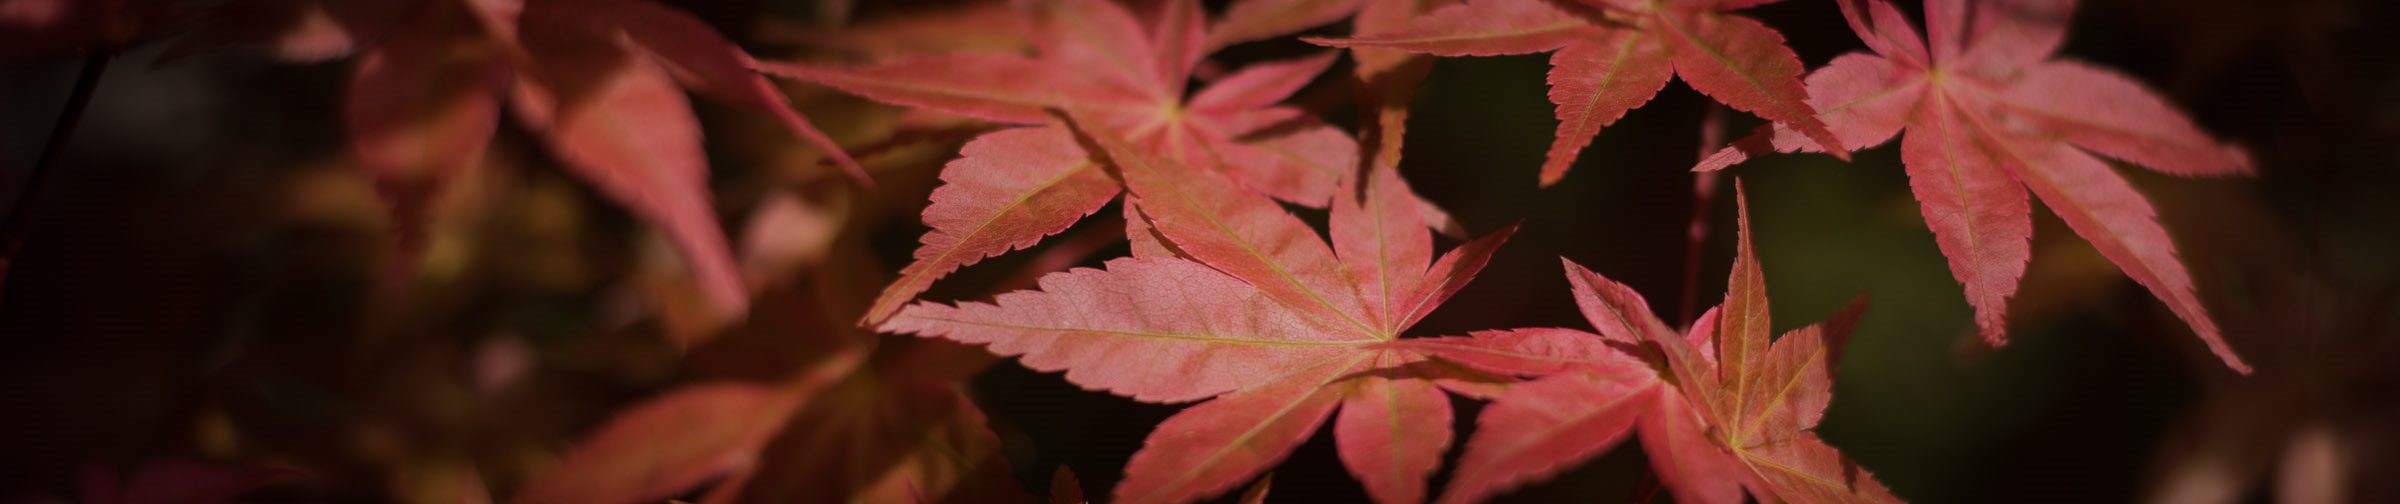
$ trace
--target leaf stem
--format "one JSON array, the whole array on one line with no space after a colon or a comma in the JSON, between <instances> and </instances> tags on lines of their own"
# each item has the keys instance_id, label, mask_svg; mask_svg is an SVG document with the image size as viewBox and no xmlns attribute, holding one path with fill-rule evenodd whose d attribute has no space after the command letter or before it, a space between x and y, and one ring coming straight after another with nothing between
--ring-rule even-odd
<instances>
[{"instance_id":1,"label":"leaf stem","mask_svg":"<svg viewBox=\"0 0 2400 504\"><path fill-rule=\"evenodd\" d=\"M22 245L30 224L30 215L36 202L63 160L65 151L107 67L114 56L113 52L101 51L87 57L64 107L52 130L36 164L32 169L21 192L11 206L4 219L0 219L0 279L4 279L13 258Z\"/></svg>"},{"instance_id":2,"label":"leaf stem","mask_svg":"<svg viewBox=\"0 0 2400 504\"><path fill-rule=\"evenodd\" d=\"M1679 309L1675 319L1680 326L1688 330L1696 315L1695 310L1700 295L1696 292L1704 246L1710 230L1710 213L1717 188L1717 180L1721 171L1705 171L1694 174L1690 211L1686 231L1686 247L1679 295ZM1705 159L1723 144L1724 106L1710 104L1704 113L1698 152L1701 159Z\"/></svg>"}]
</instances>

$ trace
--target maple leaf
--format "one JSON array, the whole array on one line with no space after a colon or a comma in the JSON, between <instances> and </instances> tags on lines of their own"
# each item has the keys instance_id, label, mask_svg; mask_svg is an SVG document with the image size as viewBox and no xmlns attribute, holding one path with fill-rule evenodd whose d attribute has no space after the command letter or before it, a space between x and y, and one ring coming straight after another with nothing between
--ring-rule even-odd
<instances>
[{"instance_id":1,"label":"maple leaf","mask_svg":"<svg viewBox=\"0 0 2400 504\"><path fill-rule=\"evenodd\" d=\"M1883 0L1845 0L1840 6L1853 29L1875 53L1844 54L1808 78L1812 96L1844 148L1857 149L1882 143L1906 128L1901 154L1922 213L1975 311L1979 333L1994 346L2005 343L2008 298L2015 293L2030 257L2031 215L2028 190L2118 267L2164 302L2229 367L2246 375L2251 369L2223 340L2150 202L2088 150L2174 175L2236 175L2253 171L2244 151L2213 140L2171 105L2126 75L2052 55L2064 36L2072 0L1928 1L1927 13L1930 48L1895 7ZM1696 170L1717 170L1766 152L1816 150L1776 125L1706 158Z\"/></svg>"},{"instance_id":2,"label":"maple leaf","mask_svg":"<svg viewBox=\"0 0 2400 504\"><path fill-rule=\"evenodd\" d=\"M1047 126L997 132L980 137L962 150L962 158L946 166L923 219L929 228L913 260L875 302L863 323L883 321L944 276L992 256L1033 245L1103 207L1121 190L1069 131L1055 125L1054 109L1083 111L1094 127L1123 131L1148 154L1172 160L1174 170L1192 166L1226 172L1247 186L1288 201L1322 208L1358 164L1355 139L1298 109L1275 105L1332 65L1335 53L1252 65L1186 97L1185 84L1205 52L1226 43L1304 28L1338 10L1261 0L1236 4L1219 27L1233 32L1215 40L1197 3L1181 0L1160 5L1152 29L1146 29L1131 11L1106 0L1078 0L1055 2L1020 2L1017 7L1041 58L1007 54L946 54L914 57L874 66L849 68L766 61L760 71L813 82L878 100L1000 122ZM1128 233L1144 256L1161 249L1146 241L1146 222L1129 203ZM1289 8L1306 15L1293 19L1262 19L1263 13Z\"/></svg>"},{"instance_id":3,"label":"maple leaf","mask_svg":"<svg viewBox=\"0 0 2400 504\"><path fill-rule=\"evenodd\" d=\"M1834 145L1836 139L1818 119L1799 78L1805 69L1778 32L1756 21L1725 12L1774 1L1681 0L1661 1L1608 0L1558 6L1547 0L1476 0L1418 16L1405 27L1343 39L1303 38L1312 43L1337 47L1386 49L1446 56L1485 56L1552 51L1549 95L1560 123L1539 175L1544 188L1558 181L1600 130L1652 98L1673 77L1679 76L1695 89L1729 106L1793 128L1821 144ZM1842 157L1842 148L1830 151Z\"/></svg>"},{"instance_id":4,"label":"maple leaf","mask_svg":"<svg viewBox=\"0 0 2400 504\"><path fill-rule=\"evenodd\" d=\"M1183 255L1117 259L1098 269L1079 269L1042 277L1038 291L1006 292L990 303L914 303L889 319L879 329L978 344L1038 371L1062 371L1076 385L1151 402L1204 401L1164 421L1129 462L1114 497L1123 502L1187 501L1221 493L1271 467L1332 417L1340 459L1378 501L1417 502L1450 440L1448 403L1441 390L1488 396L1493 378L1425 358L1412 351L1382 348L1467 283L1511 232L1506 230L1471 241L1436 258L1428 228L1410 191L1394 169L1373 170L1362 188L1336 192L1330 221L1332 245L1265 196L1247 190L1220 172L1170 167L1105 128L1085 130L1119 168L1159 244Z\"/></svg>"},{"instance_id":5,"label":"maple leaf","mask_svg":"<svg viewBox=\"0 0 2400 504\"><path fill-rule=\"evenodd\" d=\"M638 216L658 227L675 245L720 317L729 319L746 310L748 296L710 203L699 126L679 85L701 95L767 111L796 136L822 148L864 182L864 172L824 134L789 108L770 82L750 71L750 57L695 17L641 0L610 0L594 2L479 0L471 2L423 2L384 43L362 52L345 107L352 154L378 182L392 208L405 262L423 243L425 213L453 177L478 162L496 127L501 103L507 103L569 169Z\"/></svg>"},{"instance_id":6,"label":"maple leaf","mask_svg":"<svg viewBox=\"0 0 2400 504\"><path fill-rule=\"evenodd\" d=\"M1809 433L1830 401L1833 362L1864 303L1854 303L1826 323L1790 332L1770 343L1764 282L1749 236L1745 203L1738 252L1724 305L1701 316L1688 334L1678 334L1657 318L1636 291L1562 259L1579 307L1599 335L1568 329L1518 329L1473 337L1406 340L1400 346L1491 373L1540 377L1509 389L1483 412L1442 502L1475 502L1525 482L1546 478L1600 454L1637 431L1657 475L1681 502L1740 503L1744 485L1764 502L1897 502L1874 478Z\"/></svg>"}]
</instances>

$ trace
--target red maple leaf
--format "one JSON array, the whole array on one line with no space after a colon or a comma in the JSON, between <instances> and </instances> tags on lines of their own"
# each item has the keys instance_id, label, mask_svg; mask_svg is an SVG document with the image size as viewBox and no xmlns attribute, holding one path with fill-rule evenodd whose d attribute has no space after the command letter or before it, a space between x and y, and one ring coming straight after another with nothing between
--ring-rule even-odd
<instances>
[{"instance_id":1,"label":"red maple leaf","mask_svg":"<svg viewBox=\"0 0 2400 504\"><path fill-rule=\"evenodd\" d=\"M2126 75L2051 55L2063 39L2073 0L1930 0L1926 7L1931 49L1897 9L1884 0L1847 0L1840 3L1852 27L1874 52L1843 55L1808 77L1812 98L1845 148L1858 149L1882 143L1905 128L1901 154L1923 214L1975 312L1980 333L1993 345L2005 343L2007 299L2015 293L2030 257L2031 219L2028 190L2130 277L2147 288L2183 319L2227 366L2246 375L2251 368L2225 344L2150 202L2088 150L2178 176L2243 175L2253 171L2244 151L2213 140L2174 107ZM1720 169L1761 153L1817 149L1781 128L1772 126L1704 160L1696 170Z\"/></svg>"},{"instance_id":2,"label":"red maple leaf","mask_svg":"<svg viewBox=\"0 0 2400 504\"><path fill-rule=\"evenodd\" d=\"M1312 43L1342 47L1390 49L1447 56L1484 56L1552 51L1549 96L1561 121L1539 177L1543 187L1557 182L1601 129L1652 98L1672 77L1680 76L1695 89L1728 105L1792 127L1823 144L1834 144L1834 137L1819 120L1799 79L1805 69L1779 33L1759 22L1726 12L1776 0L1591 0L1572 5L1546 0L1477 0L1421 15L1404 27L1342 39L1304 38Z\"/></svg>"},{"instance_id":3,"label":"red maple leaf","mask_svg":"<svg viewBox=\"0 0 2400 504\"><path fill-rule=\"evenodd\" d=\"M1066 371L1065 379L1080 386L1152 402L1207 400L1164 421L1132 458L1114 495L1121 502L1186 501L1223 492L1274 465L1332 417L1341 460L1380 502L1417 502L1451 438L1446 388L1485 397L1494 378L1425 358L1413 351L1383 347L1461 288L1510 234L1509 229L1469 242L1435 259L1430 233L1414 198L1394 169L1374 169L1362 190L1337 191L1331 217L1331 246L1298 218L1219 172L1172 167L1105 129L1092 129L1090 134L1120 169L1156 237L1183 256L1145 256L1109 261L1104 269L1078 269L1041 278L1039 290L1004 293L991 303L914 303L890 318L880 329L979 344L1039 371Z\"/></svg>"},{"instance_id":4,"label":"red maple leaf","mask_svg":"<svg viewBox=\"0 0 2400 504\"><path fill-rule=\"evenodd\" d=\"M710 201L700 127L682 90L769 112L800 138L817 145L863 182L865 173L825 135L791 109L770 82L750 71L751 57L696 18L644 0L419 2L382 43L362 53L344 109L352 154L373 175L393 209L404 256L422 245L425 213L453 177L478 163L498 124L502 103L511 105L519 122L536 133L568 169L660 230L675 244L712 306L728 319L747 309L747 294Z\"/></svg>"},{"instance_id":5,"label":"red maple leaf","mask_svg":"<svg viewBox=\"0 0 2400 504\"><path fill-rule=\"evenodd\" d=\"M1237 71L1186 97L1185 84L1205 53L1223 45L1300 29L1344 17L1353 7L1259 0L1235 4L1212 30L1195 1L1162 3L1148 31L1128 9L1106 0L1019 2L1016 6L1042 57L984 53L917 56L875 66L846 68L787 62L761 63L761 71L829 86L873 99L1006 123L1052 124L1055 110L1071 109L1083 114L1092 127L1121 132L1147 154L1171 161L1169 169L1191 167L1225 172L1248 187L1288 201L1321 208L1357 167L1358 147L1354 138L1296 108L1276 105L1333 64L1334 53L1259 64ZM867 323L882 321L949 273L996 255L1035 244L1103 207L1121 188L1064 127L1048 126L995 132L971 141L959 160L948 165L923 217L929 228L914 259L868 310ZM1158 250L1146 239L1140 212L1128 204L1129 233L1142 251Z\"/></svg>"},{"instance_id":6,"label":"red maple leaf","mask_svg":"<svg viewBox=\"0 0 2400 504\"><path fill-rule=\"evenodd\" d=\"M1511 388L1482 413L1443 502L1475 502L1518 484L1545 478L1606 451L1636 429L1658 477L1680 502L1739 503L1745 486L1763 502L1898 502L1872 476L1810 433L1830 401L1834 362L1864 303L1854 303L1827 322L1792 331L1770 342L1764 282L1750 239L1744 203L1738 252L1723 306L1705 313L1687 335L1677 333L1654 315L1638 293L1568 261L1565 265L1579 307L1600 335L1567 329L1522 329L1461 338L1416 339L1394 344L1488 372L1541 377Z\"/></svg>"}]
</instances>

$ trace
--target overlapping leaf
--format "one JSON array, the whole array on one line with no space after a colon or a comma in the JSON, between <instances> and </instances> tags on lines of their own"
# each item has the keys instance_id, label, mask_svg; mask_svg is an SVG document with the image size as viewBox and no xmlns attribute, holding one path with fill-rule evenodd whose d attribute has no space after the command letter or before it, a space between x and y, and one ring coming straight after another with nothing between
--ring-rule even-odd
<instances>
[{"instance_id":1,"label":"overlapping leaf","mask_svg":"<svg viewBox=\"0 0 2400 504\"><path fill-rule=\"evenodd\" d=\"M1539 174L1544 187L1559 181L1598 132L1655 95L1671 77L1679 76L1696 89L1732 107L1789 127L1822 145L1836 145L1835 137L1819 119L1799 78L1805 69L1777 32L1753 20L1724 12L1765 2L1728 3L1709 0L1680 0L1661 2L1607 1L1573 5L1542 0L1476 0L1420 16L1402 28L1360 34L1350 39L1307 39L1315 43L1357 49L1381 49L1450 56L1482 56L1552 51L1549 94L1561 125ZM1841 156L1845 150L1837 146L1830 151Z\"/></svg>"},{"instance_id":2,"label":"overlapping leaf","mask_svg":"<svg viewBox=\"0 0 2400 504\"><path fill-rule=\"evenodd\" d=\"M2030 255L2031 217L2026 195L2029 191L2183 320L2228 367L2247 374L2250 368L2224 341L2149 201L2087 150L2175 175L2206 176L2251 173L2249 157L2237 147L2217 142L2157 95L2124 75L2051 55L2064 35L2072 0L1928 1L1928 37L1921 37L1897 8L1882 0L1844 0L1840 5L1854 30L1874 52L1844 55L1807 78L1812 100L1845 149L1858 149L1882 143L1905 128L1901 154L1925 219L1977 313L1977 329L1992 345L2006 342L2007 299L2016 292ZM1791 130L1777 124L1704 160L1698 170L1720 169L1758 154L1819 149Z\"/></svg>"},{"instance_id":3,"label":"overlapping leaf","mask_svg":"<svg viewBox=\"0 0 2400 504\"><path fill-rule=\"evenodd\" d=\"M1075 110L1095 127L1122 132L1145 153L1171 161L1175 170L1191 167L1228 174L1247 188L1300 204L1322 207L1357 167L1358 146L1352 137L1294 108L1276 105L1333 64L1333 53L1257 64L1224 77L1187 97L1184 86L1204 54L1223 45L1301 29L1345 16L1355 6L1310 6L1262 0L1235 4L1216 32L1207 28L1205 11L1192 1L1160 3L1147 28L1129 9L1105 0L1018 3L1016 7L1041 55L1037 59L1008 54L945 54L920 56L867 67L838 67L775 61L758 65L766 73L813 82L881 101L1001 122L1035 125L1053 123L1053 110ZM947 274L993 255L1034 244L1104 205L1117 189L1100 187L1102 171L1063 129L1047 128L999 133L976 141L944 174L945 185L924 215L930 228L916 259L880 297L865 321L882 321ZM1129 218L1129 237L1146 240L1143 218ZM1268 19L1273 12L1290 12L1296 18ZM1069 172L1084 174L1056 180L1052 177Z\"/></svg>"},{"instance_id":4,"label":"overlapping leaf","mask_svg":"<svg viewBox=\"0 0 2400 504\"><path fill-rule=\"evenodd\" d=\"M1470 242L1436 258L1416 199L1393 169L1374 170L1364 186L1335 194L1332 244L1265 196L1250 191L1219 172L1176 168L1105 129L1086 130L1120 170L1161 246L1173 246L1183 257L1137 257L1045 277L1039 290L1004 294L991 303L911 304L882 325L883 330L976 343L1040 370L1064 370L1069 382L1142 400L1175 402L1209 399L1163 422L1129 463L1114 496L1121 502L1187 501L1224 492L1270 468L1331 417L1344 463L1380 502L1418 502L1449 441L1447 399L1438 391L1445 387L1481 394L1489 390L1473 383L1498 379L1386 345L1469 280L1508 235L1507 230Z\"/></svg>"},{"instance_id":5,"label":"overlapping leaf","mask_svg":"<svg viewBox=\"0 0 2400 504\"><path fill-rule=\"evenodd\" d=\"M505 101L569 169L664 233L676 247L719 316L730 320L746 309L748 297L711 204L699 127L679 86L739 105L765 110L799 138L820 147L863 182L864 174L829 138L789 108L767 80L749 71L750 57L696 18L640 0L574 2L538 0L523 2L413 2L415 15L382 22L393 35L365 52L351 83L346 112L353 153L384 188L399 232L404 261L423 241L425 213L453 176L479 162Z\"/></svg>"},{"instance_id":6,"label":"overlapping leaf","mask_svg":"<svg viewBox=\"0 0 2400 504\"><path fill-rule=\"evenodd\" d=\"M1563 329L1522 330L1476 337L1408 340L1401 345L1442 359L1497 373L1540 377L1511 389L1484 411L1443 502L1471 502L1555 474L1606 451L1637 430L1657 475L1679 502L1739 503L1745 486L1763 502L1897 502L1878 482L1809 433L1830 401L1833 362L1862 305L1856 304L1826 323L1793 331L1770 342L1765 289L1749 238L1745 206L1740 245L1725 304L1701 317L1689 334L1678 334L1654 316L1638 293L1570 262L1565 265L1579 307L1599 334Z\"/></svg>"}]
</instances>

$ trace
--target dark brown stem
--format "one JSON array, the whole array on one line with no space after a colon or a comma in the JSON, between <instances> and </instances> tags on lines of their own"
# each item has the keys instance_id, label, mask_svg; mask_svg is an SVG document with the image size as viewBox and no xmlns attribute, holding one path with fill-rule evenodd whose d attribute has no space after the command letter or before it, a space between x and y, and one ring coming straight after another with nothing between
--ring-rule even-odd
<instances>
[{"instance_id":1,"label":"dark brown stem","mask_svg":"<svg viewBox=\"0 0 2400 504\"><path fill-rule=\"evenodd\" d=\"M1691 203L1686 231L1686 250L1682 273L1679 306L1676 321L1688 328L1696 315L1695 310L1700 297L1696 291L1703 251L1710 228L1709 217L1715 195L1719 171L1694 173ZM1711 104L1707 109L1702 122L1701 140L1698 154L1703 160L1723 145L1723 107Z\"/></svg>"},{"instance_id":2,"label":"dark brown stem","mask_svg":"<svg viewBox=\"0 0 2400 504\"><path fill-rule=\"evenodd\" d=\"M39 198L63 159L64 153L103 74L113 57L113 52L95 52L85 60L63 110L55 124L37 162L4 220L0 220L0 278L5 278L10 262L21 247L30 224L33 205Z\"/></svg>"}]
</instances>

